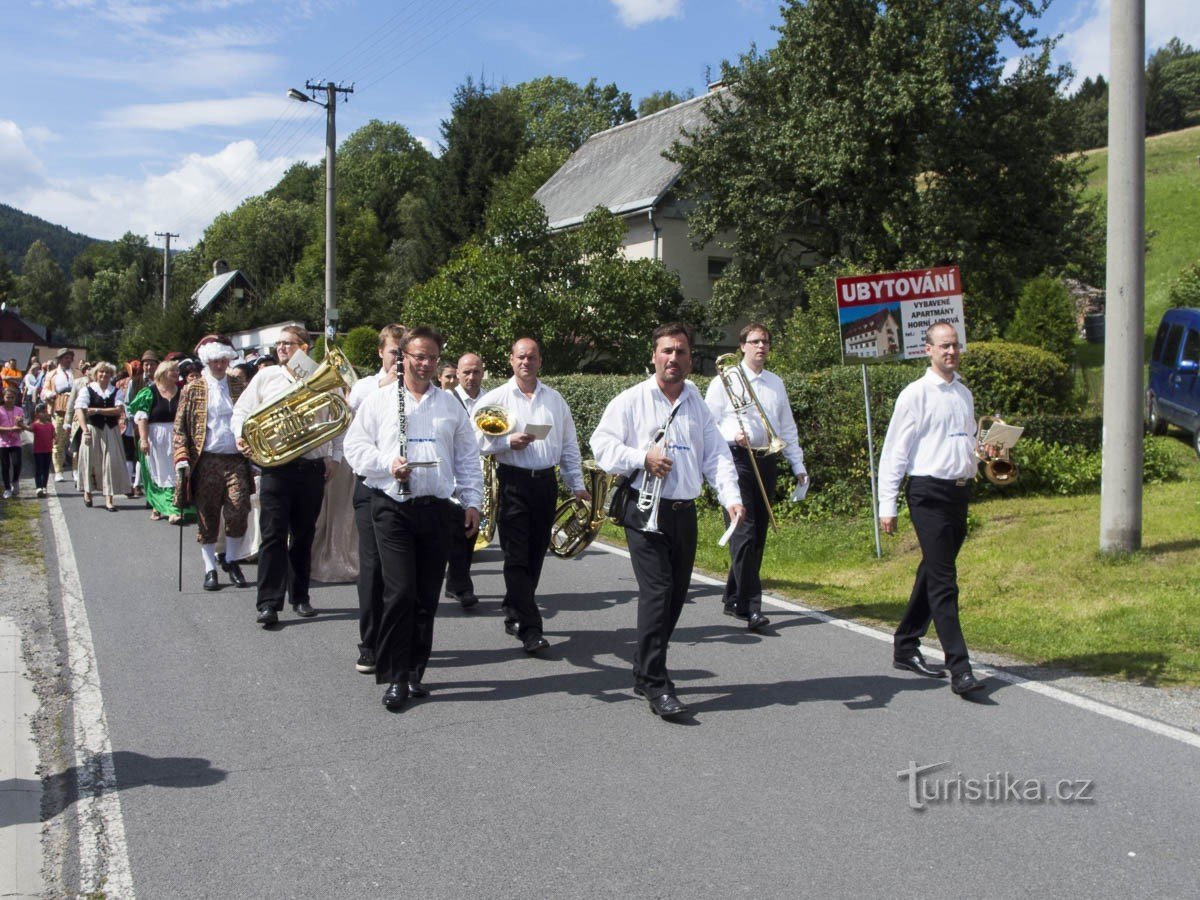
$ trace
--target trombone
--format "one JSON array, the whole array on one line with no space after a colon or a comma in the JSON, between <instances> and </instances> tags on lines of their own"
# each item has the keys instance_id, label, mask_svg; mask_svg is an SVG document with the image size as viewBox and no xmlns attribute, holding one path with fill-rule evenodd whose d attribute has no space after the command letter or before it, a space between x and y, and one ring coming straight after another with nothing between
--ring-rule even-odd
<instances>
[{"instance_id":1,"label":"trombone","mask_svg":"<svg viewBox=\"0 0 1200 900\"><path fill-rule=\"evenodd\" d=\"M772 530L777 531L778 527L772 509L772 499L768 496L755 455L756 450L772 456L783 450L785 443L775 430L755 393L740 364L740 360L737 353L727 353L718 357L715 362L719 378L732 406L740 430L746 436L751 467L765 504L768 518ZM751 410L755 411L762 421L766 443L761 447L754 446L750 440L750 432L742 416Z\"/></svg>"}]
</instances>

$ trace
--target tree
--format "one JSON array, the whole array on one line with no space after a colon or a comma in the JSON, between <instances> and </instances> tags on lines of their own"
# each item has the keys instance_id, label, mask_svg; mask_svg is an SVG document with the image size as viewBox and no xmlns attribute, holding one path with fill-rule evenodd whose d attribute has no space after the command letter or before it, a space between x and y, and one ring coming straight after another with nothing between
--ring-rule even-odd
<instances>
[{"instance_id":1,"label":"tree","mask_svg":"<svg viewBox=\"0 0 1200 900\"><path fill-rule=\"evenodd\" d=\"M431 324L443 329L453 340L446 353L478 352L493 371L504 371L511 342L523 335L532 335L543 344L546 375L584 370L641 371L647 359L647 337L655 325L680 313L682 297L677 276L655 261L625 259L619 250L625 223L603 209L594 210L576 231L551 234L542 207L533 200L512 207L497 210L496 220L482 238L470 239L438 274L411 294L402 313L407 324Z\"/></svg>"},{"instance_id":2,"label":"tree","mask_svg":"<svg viewBox=\"0 0 1200 900\"><path fill-rule=\"evenodd\" d=\"M32 244L23 259L21 275L18 280L16 295L23 317L28 320L45 326L52 331L65 331L68 323L67 317L69 297L69 286L62 270L52 256L49 247L39 239Z\"/></svg>"},{"instance_id":3,"label":"tree","mask_svg":"<svg viewBox=\"0 0 1200 900\"><path fill-rule=\"evenodd\" d=\"M1107 146L1108 116L1108 84L1102 75L1098 75L1094 81L1090 78L1085 78L1075 93L1071 95L1068 106L1074 117L1073 133L1071 138L1062 149L1064 152L1085 150Z\"/></svg>"},{"instance_id":4,"label":"tree","mask_svg":"<svg viewBox=\"0 0 1200 900\"><path fill-rule=\"evenodd\" d=\"M1084 181L1080 161L1059 154L1071 124L1058 91L1068 72L1051 69L1046 47L1025 24L1030 6L1020 0L922 0L884 6L864 0L788 0L778 45L766 54L750 53L722 71L729 88L713 94L708 106L709 126L675 144L668 156L682 163L684 190L697 203L689 222L697 245L730 231L735 258L714 290L714 312L729 319L736 311L784 322L794 305L806 303L796 288L800 269L819 261L858 266L870 271L955 263L963 265L969 316L983 335L1007 323L1018 285L1029 277L1084 256L1093 221L1079 201ZM1007 78L999 47L1007 39L1029 53Z\"/></svg>"},{"instance_id":5,"label":"tree","mask_svg":"<svg viewBox=\"0 0 1200 900\"><path fill-rule=\"evenodd\" d=\"M233 211L220 214L205 231L203 242L209 263L217 259L224 259L232 269L241 269L262 297L269 297L290 277L306 246L315 240L321 240L323 209L293 201L262 196L248 199Z\"/></svg>"},{"instance_id":6,"label":"tree","mask_svg":"<svg viewBox=\"0 0 1200 900\"><path fill-rule=\"evenodd\" d=\"M1047 276L1039 276L1026 283L1021 292L1015 315L1005 334L1006 341L1043 348L1068 364L1073 356L1078 329L1073 301L1064 284L1058 279Z\"/></svg>"},{"instance_id":7,"label":"tree","mask_svg":"<svg viewBox=\"0 0 1200 900\"><path fill-rule=\"evenodd\" d=\"M600 87L593 77L584 87L562 77L545 76L507 89L517 94L520 111L523 117L527 142L532 146L552 147L574 152L591 135L636 118L629 93L620 91L614 82Z\"/></svg>"},{"instance_id":8,"label":"tree","mask_svg":"<svg viewBox=\"0 0 1200 900\"><path fill-rule=\"evenodd\" d=\"M6 303L11 302L16 299L17 283L17 279L7 261L4 257L0 256L0 303Z\"/></svg>"},{"instance_id":9,"label":"tree","mask_svg":"<svg viewBox=\"0 0 1200 900\"><path fill-rule=\"evenodd\" d=\"M1146 69L1146 129L1148 134L1156 134L1180 129L1189 124L1189 114L1194 114L1200 106L1200 52L1176 37L1150 55Z\"/></svg>"},{"instance_id":10,"label":"tree","mask_svg":"<svg viewBox=\"0 0 1200 900\"><path fill-rule=\"evenodd\" d=\"M404 230L402 199L407 195L425 190L435 165L434 157L400 124L372 120L348 137L337 151L338 179L338 195L353 206L363 206L372 210L380 230L390 241L402 237ZM320 180L323 193L323 176Z\"/></svg>"},{"instance_id":11,"label":"tree","mask_svg":"<svg viewBox=\"0 0 1200 900\"><path fill-rule=\"evenodd\" d=\"M656 112L669 108L687 100L694 98L695 94L693 89L689 88L681 94L671 90L653 92L639 101L637 109L637 117L643 118Z\"/></svg>"}]
</instances>

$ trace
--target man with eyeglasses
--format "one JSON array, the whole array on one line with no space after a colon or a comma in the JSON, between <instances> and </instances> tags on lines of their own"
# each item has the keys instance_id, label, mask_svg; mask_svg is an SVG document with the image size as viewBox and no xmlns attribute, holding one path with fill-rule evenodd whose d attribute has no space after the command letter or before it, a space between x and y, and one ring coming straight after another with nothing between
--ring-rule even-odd
<instances>
[{"instance_id":1,"label":"man with eyeglasses","mask_svg":"<svg viewBox=\"0 0 1200 900\"><path fill-rule=\"evenodd\" d=\"M311 555L316 523L323 503L325 481L333 474L341 457L341 440L338 436L286 464L263 467L260 483L260 538L256 597L257 623L265 627L275 625L286 598L290 601L297 615L308 618L317 615L310 603ZM235 404L231 423L239 451L248 455L249 447L242 435L243 424L249 415L291 387L298 380L287 364L298 352L309 350L308 332L300 326L284 326L274 345L280 365L261 370L249 384Z\"/></svg>"},{"instance_id":2,"label":"man with eyeglasses","mask_svg":"<svg viewBox=\"0 0 1200 900\"><path fill-rule=\"evenodd\" d=\"M493 405L505 408L517 423L512 433L494 438L477 431L481 452L496 456L500 498L497 522L504 559L503 570L505 585L505 631L516 636L527 654L534 655L550 646L543 636L543 623L535 596L549 542L557 499L556 467L560 468L568 489L578 498L590 502L591 496L584 486L576 428L569 408L561 394L538 380L542 360L538 341L524 336L513 343L509 359L514 378L484 395L476 408Z\"/></svg>"},{"instance_id":3,"label":"man with eyeglasses","mask_svg":"<svg viewBox=\"0 0 1200 900\"><path fill-rule=\"evenodd\" d=\"M399 712L410 698L428 694L422 682L431 651L438 597L445 572L449 532L461 521L468 537L477 529L482 498L482 475L472 426L463 407L448 393L431 384L444 341L433 328L415 327L401 338L402 374L396 388L376 389L362 404L345 438L346 457L354 470L362 475L371 494L371 511L383 582L383 598L375 645L375 682L388 685L381 702L390 711ZM456 490L465 512L462 521L456 516L450 497Z\"/></svg>"},{"instance_id":4,"label":"man with eyeglasses","mask_svg":"<svg viewBox=\"0 0 1200 900\"><path fill-rule=\"evenodd\" d=\"M907 474L906 501L922 552L909 602L894 635L894 667L928 677L945 678L946 668L928 664L920 651L920 640L933 622L945 656L953 692L961 696L983 688L983 684L974 677L959 620L956 558L967 532L967 514L971 482L977 474L976 426L972 394L957 375L962 345L954 324L942 320L928 327L923 344L931 366L921 378L905 387L897 398L882 451L879 472L879 522L885 534L897 533L897 499L901 483Z\"/></svg>"},{"instance_id":5,"label":"man with eyeglasses","mask_svg":"<svg viewBox=\"0 0 1200 900\"><path fill-rule=\"evenodd\" d=\"M761 564L770 521L770 511L766 498L774 499L778 472L777 458L765 450L769 441L762 417L756 410L736 412L719 376L710 382L705 398L731 451L746 512L729 541L730 565L723 597L724 613L746 622L748 631L756 631L769 625L769 620L762 612ZM739 335L742 375L758 399L772 426L784 442L783 453L796 479L796 487L790 499L795 502L805 495L808 481L803 452L798 441L798 431L782 379L764 368L771 345L770 331L765 325L755 322L744 326ZM756 463L764 488L760 488L753 467Z\"/></svg>"},{"instance_id":6,"label":"man with eyeglasses","mask_svg":"<svg viewBox=\"0 0 1200 900\"><path fill-rule=\"evenodd\" d=\"M373 674L376 670L375 648L382 609L383 583L371 509L371 491L365 484L364 474L355 469L356 476L353 501L355 522L357 527L359 568L357 584L360 641L356 670L363 674ZM400 376L401 344L406 329L401 324L389 324L379 332L378 354L381 360L381 369L375 376L359 379L352 388L348 400L351 411L356 414L364 402L377 391L395 384Z\"/></svg>"}]
</instances>

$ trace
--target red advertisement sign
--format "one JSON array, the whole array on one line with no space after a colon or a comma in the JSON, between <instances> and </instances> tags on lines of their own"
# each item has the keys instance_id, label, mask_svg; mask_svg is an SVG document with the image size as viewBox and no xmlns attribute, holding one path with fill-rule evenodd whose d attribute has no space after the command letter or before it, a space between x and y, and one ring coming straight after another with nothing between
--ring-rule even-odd
<instances>
[{"instance_id":1,"label":"red advertisement sign","mask_svg":"<svg viewBox=\"0 0 1200 900\"><path fill-rule=\"evenodd\" d=\"M934 322L947 321L954 325L961 343L966 346L960 269L956 266L837 278L835 283L843 359L908 359L924 357L924 333Z\"/></svg>"}]
</instances>

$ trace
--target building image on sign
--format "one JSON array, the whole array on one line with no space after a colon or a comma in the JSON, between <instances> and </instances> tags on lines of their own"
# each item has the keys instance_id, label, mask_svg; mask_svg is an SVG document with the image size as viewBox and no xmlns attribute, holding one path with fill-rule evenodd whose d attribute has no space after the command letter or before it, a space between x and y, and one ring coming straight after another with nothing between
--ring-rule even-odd
<instances>
[{"instance_id":1,"label":"building image on sign","mask_svg":"<svg viewBox=\"0 0 1200 900\"><path fill-rule=\"evenodd\" d=\"M878 308L869 315L842 323L843 352L846 357L879 358L895 356L902 353L902 346L899 319L899 304Z\"/></svg>"}]
</instances>

